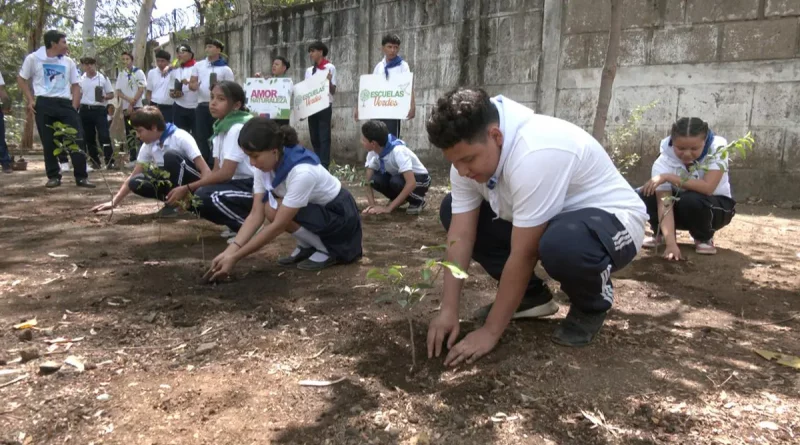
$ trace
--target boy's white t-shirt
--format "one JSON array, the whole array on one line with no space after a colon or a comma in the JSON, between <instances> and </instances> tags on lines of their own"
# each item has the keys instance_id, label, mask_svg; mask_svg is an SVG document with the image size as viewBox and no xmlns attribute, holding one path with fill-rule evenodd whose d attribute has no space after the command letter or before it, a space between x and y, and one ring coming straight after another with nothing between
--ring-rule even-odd
<instances>
[{"instance_id":1,"label":"boy's white t-shirt","mask_svg":"<svg viewBox=\"0 0 800 445\"><path fill-rule=\"evenodd\" d=\"M80 85L82 93L81 100L81 105L98 106L102 106L106 105L106 100L99 102L95 100L95 88L99 86L103 87L103 93L104 95L115 92L109 79L104 75L98 72L97 72L94 78L89 77L87 73L83 74L80 79Z\"/></svg>"},{"instance_id":2,"label":"boy's white t-shirt","mask_svg":"<svg viewBox=\"0 0 800 445\"><path fill-rule=\"evenodd\" d=\"M285 181L273 189L272 186L273 172L265 172L254 168L255 175L254 180L254 194L271 191L270 204L277 209L277 203L272 196L283 199L282 204L287 207L294 208L303 208L309 204L326 205L335 199L341 190L341 184L339 180L328 172L322 165L297 164L289 173Z\"/></svg>"},{"instance_id":3,"label":"boy's white t-shirt","mask_svg":"<svg viewBox=\"0 0 800 445\"><path fill-rule=\"evenodd\" d=\"M219 166L222 167L226 160L239 163L232 178L233 180L253 178L254 174L253 169L249 162L249 158L240 147L238 143L239 134L244 124L234 124L229 131L218 135L213 140L213 155L215 159L219 161Z\"/></svg>"},{"instance_id":4,"label":"boy's white t-shirt","mask_svg":"<svg viewBox=\"0 0 800 445\"><path fill-rule=\"evenodd\" d=\"M330 81L331 86L337 86L336 78L337 79L335 66L331 63L328 63L324 69L316 71L330 72L332 75ZM304 80L307 80L317 73L313 73L314 66L312 66L307 68L305 75ZM331 105L334 101L333 94L329 94Z\"/></svg>"},{"instance_id":5,"label":"boy's white t-shirt","mask_svg":"<svg viewBox=\"0 0 800 445\"><path fill-rule=\"evenodd\" d=\"M142 163L153 163L160 167L164 167L164 154L168 151L175 151L188 159L193 160L202 155L192 135L180 128L176 128L175 132L165 140L163 144L158 141L151 143L142 145L137 158L137 162Z\"/></svg>"},{"instance_id":6,"label":"boy's white t-shirt","mask_svg":"<svg viewBox=\"0 0 800 445\"><path fill-rule=\"evenodd\" d=\"M405 60L399 65L388 69L390 79L393 74L409 73L411 72L409 64ZM373 75L379 75L386 76L386 71L385 67L387 62L385 56L375 67L373 71Z\"/></svg>"},{"instance_id":7,"label":"boy's white t-shirt","mask_svg":"<svg viewBox=\"0 0 800 445\"><path fill-rule=\"evenodd\" d=\"M411 171L415 174L428 174L428 171L414 152L404 145L399 145L394 148L391 153L384 158L384 165L385 171L391 175L396 175ZM367 157L365 167L376 171L380 171L380 155L373 151L369 151Z\"/></svg>"},{"instance_id":8,"label":"boy's white t-shirt","mask_svg":"<svg viewBox=\"0 0 800 445\"><path fill-rule=\"evenodd\" d=\"M73 60L66 56L60 57L47 57L45 48L41 47L36 51L30 54L25 58L18 76L26 80L33 79L34 96L55 98L72 99L71 86L80 82L77 66Z\"/></svg>"},{"instance_id":9,"label":"boy's white t-shirt","mask_svg":"<svg viewBox=\"0 0 800 445\"><path fill-rule=\"evenodd\" d=\"M654 163L651 171L652 177L663 174L687 175L695 179L703 179L706 173L704 169L698 167L692 174L674 153L674 148L669 145L671 138L667 137L661 141L660 149L661 153ZM727 146L727 140L719 136L715 136L707 155L709 157L708 161L703 161L709 170L723 170L723 175L713 194L716 196L725 196L732 199L732 194L728 171L729 160L721 157L719 150ZM670 191L673 187L670 182L665 182L656 188L657 191Z\"/></svg>"},{"instance_id":10,"label":"boy's white t-shirt","mask_svg":"<svg viewBox=\"0 0 800 445\"><path fill-rule=\"evenodd\" d=\"M197 93L199 103L206 103L210 102L210 77L211 73L216 73L217 77L217 82L226 81L234 81L234 74L232 70L229 66L213 66L211 62L207 58L196 63L195 67L197 72L199 87Z\"/></svg>"},{"instance_id":11,"label":"boy's white t-shirt","mask_svg":"<svg viewBox=\"0 0 800 445\"><path fill-rule=\"evenodd\" d=\"M129 73L127 69L124 69L119 72L116 84L116 89L120 91L125 95L129 97L134 97L138 91L139 88L145 88L146 86L147 80L144 73L141 69L137 69L134 73ZM142 101L144 94L142 94L134 105L134 108L140 108L144 105ZM121 101L123 109L127 110L130 104L127 100L122 99Z\"/></svg>"},{"instance_id":12,"label":"boy's white t-shirt","mask_svg":"<svg viewBox=\"0 0 800 445\"><path fill-rule=\"evenodd\" d=\"M148 73L146 90L151 92L151 101L159 105L170 106L174 104L174 99L169 96L170 87L170 83L172 80L172 76L168 74L167 76L162 75L161 70L157 68L153 68Z\"/></svg>"},{"instance_id":13,"label":"boy's white t-shirt","mask_svg":"<svg viewBox=\"0 0 800 445\"><path fill-rule=\"evenodd\" d=\"M183 96L179 98L174 99L175 104L187 109L196 109L198 104L198 96L197 92L190 89L188 84L184 84L182 87ZM198 75L195 63L195 66L189 67L179 67L171 71L171 78L169 86L170 91L174 89L175 80L189 80L193 77L199 76Z\"/></svg>"},{"instance_id":14,"label":"boy's white t-shirt","mask_svg":"<svg viewBox=\"0 0 800 445\"><path fill-rule=\"evenodd\" d=\"M2 74L1 72L0 74L0 86L4 86L5 84Z\"/></svg>"},{"instance_id":15,"label":"boy's white t-shirt","mask_svg":"<svg viewBox=\"0 0 800 445\"><path fill-rule=\"evenodd\" d=\"M501 156L502 170L492 193L488 186L459 175L455 167L451 168L450 177L452 188L452 210L454 214L465 213L478 208L484 200L488 201L499 218L512 222L514 226L522 228L540 226L562 213L588 208L597 208L615 215L624 226L639 251L644 238L644 225L648 218L644 203L618 171L601 145L581 128L560 119L542 115L534 115L513 134L504 136L513 138L508 145L509 152ZM501 111L501 128L503 128L503 115Z\"/></svg>"}]
</instances>

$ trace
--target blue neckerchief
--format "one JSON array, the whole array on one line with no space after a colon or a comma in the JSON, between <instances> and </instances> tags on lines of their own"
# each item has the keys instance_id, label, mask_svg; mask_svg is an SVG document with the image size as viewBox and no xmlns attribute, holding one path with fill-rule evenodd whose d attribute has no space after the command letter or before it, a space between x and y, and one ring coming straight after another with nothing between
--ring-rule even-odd
<instances>
[{"instance_id":1,"label":"blue neckerchief","mask_svg":"<svg viewBox=\"0 0 800 445\"><path fill-rule=\"evenodd\" d=\"M405 142L397 138L393 135L389 134L388 139L386 144L379 155L380 169L380 173L385 173L385 165L384 158L389 155L390 155L394 148L401 145L406 146Z\"/></svg>"},{"instance_id":2,"label":"blue neckerchief","mask_svg":"<svg viewBox=\"0 0 800 445\"><path fill-rule=\"evenodd\" d=\"M127 79L130 80L132 75L136 73L136 72L140 69L134 66L127 72Z\"/></svg>"},{"instance_id":3,"label":"blue neckerchief","mask_svg":"<svg viewBox=\"0 0 800 445\"><path fill-rule=\"evenodd\" d=\"M487 182L487 186L489 190L494 190L497 184L497 180L495 177L491 177L489 181Z\"/></svg>"},{"instance_id":4,"label":"blue neckerchief","mask_svg":"<svg viewBox=\"0 0 800 445\"><path fill-rule=\"evenodd\" d=\"M161 146L164 146L163 145L167 138L168 138L175 133L177 128L174 124L170 123L167 123L164 131L160 137L159 140Z\"/></svg>"},{"instance_id":5,"label":"blue neckerchief","mask_svg":"<svg viewBox=\"0 0 800 445\"><path fill-rule=\"evenodd\" d=\"M220 58L213 62L209 61L209 62L212 66L217 67L228 66L227 62L221 57Z\"/></svg>"},{"instance_id":6,"label":"blue neckerchief","mask_svg":"<svg viewBox=\"0 0 800 445\"><path fill-rule=\"evenodd\" d=\"M403 63L403 59L399 55L394 58L395 59L389 60L388 59L385 63L385 75L388 80L389 74L389 69L392 68L399 66Z\"/></svg>"},{"instance_id":7,"label":"blue neckerchief","mask_svg":"<svg viewBox=\"0 0 800 445\"><path fill-rule=\"evenodd\" d=\"M320 158L313 152L300 145L296 145L291 147L284 147L282 160L274 171L275 176L272 182L273 189L277 187L286 180L291 170L296 166L300 164L320 165Z\"/></svg>"},{"instance_id":8,"label":"blue neckerchief","mask_svg":"<svg viewBox=\"0 0 800 445\"><path fill-rule=\"evenodd\" d=\"M709 129L703 150L699 158L695 160L695 164L701 162L709 153L711 146L713 143L715 136L714 132Z\"/></svg>"}]
</instances>

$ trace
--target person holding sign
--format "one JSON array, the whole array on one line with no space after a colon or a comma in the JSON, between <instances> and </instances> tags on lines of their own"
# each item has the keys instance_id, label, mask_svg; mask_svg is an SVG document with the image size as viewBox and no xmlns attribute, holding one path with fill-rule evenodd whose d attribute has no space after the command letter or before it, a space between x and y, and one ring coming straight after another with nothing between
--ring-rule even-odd
<instances>
[{"instance_id":1,"label":"person holding sign","mask_svg":"<svg viewBox=\"0 0 800 445\"><path fill-rule=\"evenodd\" d=\"M336 91L336 71L335 66L326 59L329 51L327 46L322 41L317 41L308 46L308 52L313 65L306 70L304 79L308 80L319 71L326 72L330 87L330 106L308 117L308 123L311 142L315 152L319 156L322 166L327 169L330 163L331 133L331 124L333 97Z\"/></svg>"},{"instance_id":2,"label":"person holding sign","mask_svg":"<svg viewBox=\"0 0 800 445\"><path fill-rule=\"evenodd\" d=\"M142 101L147 81L144 72L133 64L133 59L132 54L126 51L121 54L121 58L124 68L118 75L116 83L116 93L121 102L124 117L126 138L133 132L130 122L130 116L137 110L143 106ZM129 158L130 162L127 166L132 167L136 159L136 149L135 144L129 144Z\"/></svg>"},{"instance_id":3,"label":"person holding sign","mask_svg":"<svg viewBox=\"0 0 800 445\"><path fill-rule=\"evenodd\" d=\"M246 155L239 146L238 139L243 125L253 117L245 107L245 93L241 86L231 81L219 81L212 89L209 107L212 117L216 120L212 127L213 134L211 138L213 149L214 165L210 174L193 183L172 189L167 196L167 204L175 206L193 192L201 203L197 209L199 216L217 224L227 226L222 236L229 237L235 236L251 210L253 195L253 172Z\"/></svg>"},{"instance_id":4,"label":"person holding sign","mask_svg":"<svg viewBox=\"0 0 800 445\"><path fill-rule=\"evenodd\" d=\"M195 129L196 109L198 105L197 83L198 77L195 58L193 51L188 45L184 44L177 48L178 59L180 66L172 70L172 74L170 90L170 95L175 101L173 108L173 121L177 127L194 135Z\"/></svg>"},{"instance_id":5,"label":"person holding sign","mask_svg":"<svg viewBox=\"0 0 800 445\"><path fill-rule=\"evenodd\" d=\"M273 61L271 67L271 78L289 78L286 74L291 65L287 58L281 56L277 56ZM281 126L290 124L290 119L273 119ZM254 75L255 78L262 78L262 74L259 72Z\"/></svg>"},{"instance_id":6,"label":"person holding sign","mask_svg":"<svg viewBox=\"0 0 800 445\"><path fill-rule=\"evenodd\" d=\"M240 132L239 143L255 168L253 207L244 224L229 247L214 259L204 278L212 282L227 277L237 262L260 249L284 232L290 232L297 242L297 248L288 256L277 261L284 266L296 265L299 270L318 271L336 264L353 262L362 256L362 228L360 216L354 198L321 164L317 155L299 145L296 131L290 126L278 127L277 123L264 117L255 117L246 123ZM265 218L270 222L260 231Z\"/></svg>"},{"instance_id":7,"label":"person holding sign","mask_svg":"<svg viewBox=\"0 0 800 445\"><path fill-rule=\"evenodd\" d=\"M224 45L218 40L208 38L205 42L206 58L195 65L197 76L191 80L190 87L197 91L198 104L196 108L195 121L195 138L202 153L208 163L212 162L212 155L209 140L214 122L214 118L209 109L209 103L211 99L211 90L216 83L223 81L234 81L234 74L224 58L220 56L224 49Z\"/></svg>"},{"instance_id":8,"label":"person holding sign","mask_svg":"<svg viewBox=\"0 0 800 445\"><path fill-rule=\"evenodd\" d=\"M378 120L370 120L362 125L362 146L368 151L366 163L366 182L370 185L367 196L369 205L362 213L369 214L377 214L390 213L408 201L409 205L406 213L412 215L419 215L426 205L425 196L431 183L431 178L428 171L418 158L414 152L409 149L403 141L390 134L385 123ZM376 206L373 190L377 191L391 200L388 206Z\"/></svg>"},{"instance_id":9,"label":"person holding sign","mask_svg":"<svg viewBox=\"0 0 800 445\"><path fill-rule=\"evenodd\" d=\"M81 75L80 84L82 93L79 113L85 136L88 151L92 168L101 168L101 164L97 144L98 138L103 150L106 168L115 169L106 109L106 101L114 98L114 90L108 78L102 74L97 72L95 59L91 57L85 57L80 60L85 74ZM91 171L89 166L86 171Z\"/></svg>"}]
</instances>

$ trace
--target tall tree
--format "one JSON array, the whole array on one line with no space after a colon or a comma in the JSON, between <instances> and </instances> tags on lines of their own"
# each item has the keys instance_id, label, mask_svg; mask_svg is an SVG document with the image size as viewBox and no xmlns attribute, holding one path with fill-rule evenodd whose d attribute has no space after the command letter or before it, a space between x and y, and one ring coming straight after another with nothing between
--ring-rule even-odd
<instances>
[{"instance_id":1,"label":"tall tree","mask_svg":"<svg viewBox=\"0 0 800 445\"><path fill-rule=\"evenodd\" d=\"M82 34L83 52L83 56L90 56L94 57L96 55L95 34L95 14L97 7L97 0L84 0L84 10Z\"/></svg>"},{"instance_id":2,"label":"tall tree","mask_svg":"<svg viewBox=\"0 0 800 445\"><path fill-rule=\"evenodd\" d=\"M133 49L134 63L136 67L144 67L145 56L147 49L147 40L150 23L154 6L155 0L143 0L139 15L137 21Z\"/></svg>"},{"instance_id":3,"label":"tall tree","mask_svg":"<svg viewBox=\"0 0 800 445\"><path fill-rule=\"evenodd\" d=\"M35 21L30 31L28 43L28 53L35 51L38 46L42 44L43 32L47 17L47 5L46 0L37 0L37 5L35 14ZM26 111L26 117L21 144L22 147L33 147L33 133L34 117L31 112Z\"/></svg>"},{"instance_id":4,"label":"tall tree","mask_svg":"<svg viewBox=\"0 0 800 445\"><path fill-rule=\"evenodd\" d=\"M595 139L602 143L605 137L605 131L610 103L612 96L614 82L616 74L621 34L622 20L622 0L610 0L611 14L611 19L606 56L602 73L601 81L596 112L594 119L592 134Z\"/></svg>"}]
</instances>

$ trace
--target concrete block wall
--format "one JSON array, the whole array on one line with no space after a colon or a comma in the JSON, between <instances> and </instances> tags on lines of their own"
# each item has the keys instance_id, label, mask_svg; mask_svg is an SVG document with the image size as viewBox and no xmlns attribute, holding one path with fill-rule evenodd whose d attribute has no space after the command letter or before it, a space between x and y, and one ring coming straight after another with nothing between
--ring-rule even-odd
<instances>
[{"instance_id":1,"label":"concrete block wall","mask_svg":"<svg viewBox=\"0 0 800 445\"><path fill-rule=\"evenodd\" d=\"M683 116L697 116L709 121L718 134L733 140L752 130L757 143L756 151L748 159L732 163L734 188L737 198L756 196L777 201L796 198L800 189L797 178L800 173L800 101L800 0L623 0L623 31L618 71L610 110L609 131L625 122L634 108L657 100L659 105L644 116L638 140L627 151L641 153L643 163L631 173L631 181L639 183L650 175L649 169L658 152L658 141L667 135L672 121ZM555 114L587 128L592 124L605 54L610 17L607 3L589 0L562 0L562 20Z\"/></svg>"}]
</instances>

